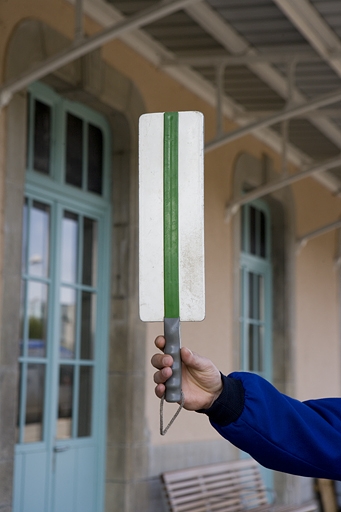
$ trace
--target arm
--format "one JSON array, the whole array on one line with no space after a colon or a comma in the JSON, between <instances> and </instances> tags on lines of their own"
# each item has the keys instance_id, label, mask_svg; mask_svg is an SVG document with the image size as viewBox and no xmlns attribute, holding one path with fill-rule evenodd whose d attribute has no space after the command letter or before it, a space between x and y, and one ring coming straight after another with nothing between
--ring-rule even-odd
<instances>
[{"instance_id":1,"label":"arm","mask_svg":"<svg viewBox=\"0 0 341 512\"><path fill-rule=\"evenodd\" d=\"M185 408L207 414L213 427L225 438L242 450L247 452L255 459L266 467L280 471L305 476L341 480L341 398L331 398L301 402L280 393L268 382L255 374L236 372L227 377L222 376L211 361L183 348L181 353L183 364L183 390L185 397ZM164 383L171 374L172 357L157 353L152 359L152 363L158 370L153 377L157 385L155 390L158 397L164 394ZM163 349L164 339L160 336L156 341L157 348Z\"/></svg>"},{"instance_id":2,"label":"arm","mask_svg":"<svg viewBox=\"0 0 341 512\"><path fill-rule=\"evenodd\" d=\"M239 448L248 453L263 466L279 471L303 476L341 480L341 398L330 398L301 402L280 393L269 383L256 374L242 373L232 373L229 377L223 377L224 388L221 394L209 409L204 411L208 416L213 427L225 438ZM234 405L231 409L231 400Z\"/></svg>"}]
</instances>

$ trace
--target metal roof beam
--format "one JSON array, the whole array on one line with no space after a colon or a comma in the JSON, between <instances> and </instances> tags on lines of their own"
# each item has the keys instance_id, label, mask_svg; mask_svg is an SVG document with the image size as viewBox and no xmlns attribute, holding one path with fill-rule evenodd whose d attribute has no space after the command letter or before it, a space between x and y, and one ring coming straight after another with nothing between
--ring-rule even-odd
<instances>
[{"instance_id":1,"label":"metal roof beam","mask_svg":"<svg viewBox=\"0 0 341 512\"><path fill-rule=\"evenodd\" d=\"M292 107L284 110L274 115L250 124L226 134L211 141L206 144L205 149L206 151L210 151L257 130L270 126L284 120L293 118L293 117L304 114L308 112L337 102L341 100L341 89L336 92L327 94L309 102L306 102L301 105Z\"/></svg>"},{"instance_id":2,"label":"metal roof beam","mask_svg":"<svg viewBox=\"0 0 341 512\"><path fill-rule=\"evenodd\" d=\"M319 13L315 7L307 0L272 0L282 11L307 40L316 51L330 66L341 78L341 62L340 58L341 52L341 42L339 38Z\"/></svg>"},{"instance_id":3,"label":"metal roof beam","mask_svg":"<svg viewBox=\"0 0 341 512\"><path fill-rule=\"evenodd\" d=\"M235 200L231 201L226 208L225 220L229 221L232 215L235 215L241 206L245 204L260 198L270 193L272 193L285 187L318 173L337 167L341 165L341 156L338 157L328 160L322 163L317 164L303 171L289 176L284 179L280 179L271 183L266 184L257 188Z\"/></svg>"},{"instance_id":4,"label":"metal roof beam","mask_svg":"<svg viewBox=\"0 0 341 512\"><path fill-rule=\"evenodd\" d=\"M40 63L18 77L6 82L0 89L0 107L6 106L14 94L30 84L34 81L39 79L82 56L83 56L127 32L141 27L147 24L155 21L200 0L180 0L166 1L162 0L151 7L139 12L124 20L108 28L97 34L79 42L74 43L66 49Z\"/></svg>"},{"instance_id":5,"label":"metal roof beam","mask_svg":"<svg viewBox=\"0 0 341 512\"><path fill-rule=\"evenodd\" d=\"M231 53L235 55L246 54L260 55L260 53L250 47L246 40L238 34L236 30L221 17L217 13L217 12L205 3L200 3L186 8L186 12L223 46ZM268 63L261 62L248 65L250 69L283 98L288 98L287 83L285 78L273 67ZM327 119L312 119L311 122L338 147L341 149L341 132L333 122ZM293 101L300 103L306 99L296 87L293 93ZM301 0L294 0L291 4L300 4ZM289 52L292 54L296 52Z\"/></svg>"},{"instance_id":6,"label":"metal roof beam","mask_svg":"<svg viewBox=\"0 0 341 512\"><path fill-rule=\"evenodd\" d=\"M312 231L301 237L297 239L297 249L299 250L305 246L309 240L318 236L320 236L326 233L336 229L341 228L341 221L339 218L339 220Z\"/></svg>"},{"instance_id":7,"label":"metal roof beam","mask_svg":"<svg viewBox=\"0 0 341 512\"><path fill-rule=\"evenodd\" d=\"M243 55L232 55L228 56L218 55L192 55L180 57L171 60L166 60L161 64L164 66L178 66L185 65L195 67L215 67L218 65L224 65L225 67L234 66L250 65L258 63L290 63L293 59L297 62L319 62L321 59L314 51L308 50L306 51L297 51L294 53L281 51L269 52L258 54L247 53Z\"/></svg>"}]
</instances>

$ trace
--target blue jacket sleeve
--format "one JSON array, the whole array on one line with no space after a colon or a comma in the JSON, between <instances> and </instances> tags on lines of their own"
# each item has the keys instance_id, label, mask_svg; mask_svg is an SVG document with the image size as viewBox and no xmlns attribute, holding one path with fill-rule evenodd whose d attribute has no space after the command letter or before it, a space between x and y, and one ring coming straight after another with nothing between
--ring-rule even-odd
<instances>
[{"instance_id":1,"label":"blue jacket sleeve","mask_svg":"<svg viewBox=\"0 0 341 512\"><path fill-rule=\"evenodd\" d=\"M280 393L268 382L255 374L240 372L236 372L226 377L222 376L224 386L220 396L209 409L204 411L208 416L213 427L225 438L239 448L248 453L263 466L279 471L303 476L341 480L341 398L331 398L312 400L301 402Z\"/></svg>"}]
</instances>

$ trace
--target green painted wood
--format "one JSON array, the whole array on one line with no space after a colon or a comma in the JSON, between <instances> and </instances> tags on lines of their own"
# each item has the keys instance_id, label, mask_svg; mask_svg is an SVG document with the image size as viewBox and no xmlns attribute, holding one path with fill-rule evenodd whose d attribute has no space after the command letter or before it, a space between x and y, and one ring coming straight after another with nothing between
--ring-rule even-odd
<instances>
[{"instance_id":1,"label":"green painted wood","mask_svg":"<svg viewBox=\"0 0 341 512\"><path fill-rule=\"evenodd\" d=\"M166 112L164 115L164 300L165 318L177 318L180 316L179 297L179 281L178 220L178 112Z\"/></svg>"}]
</instances>

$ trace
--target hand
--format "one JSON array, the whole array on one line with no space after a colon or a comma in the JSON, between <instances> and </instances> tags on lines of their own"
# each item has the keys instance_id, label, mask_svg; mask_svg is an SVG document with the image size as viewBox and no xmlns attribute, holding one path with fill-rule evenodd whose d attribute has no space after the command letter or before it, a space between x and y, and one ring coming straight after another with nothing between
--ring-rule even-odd
<instances>
[{"instance_id":1,"label":"hand","mask_svg":"<svg viewBox=\"0 0 341 512\"><path fill-rule=\"evenodd\" d=\"M185 399L184 408L188 410L208 409L218 397L222 390L222 384L220 372L210 360L191 351L185 347L181 347L182 371L182 389ZM154 375L154 381L156 384L155 391L156 395L160 398L164 395L166 382L172 374L172 369L173 359L170 355L162 354L155 354L151 360L152 365L158 370ZM162 336L158 336L155 341L156 347L163 351L165 344L165 338Z\"/></svg>"}]
</instances>

